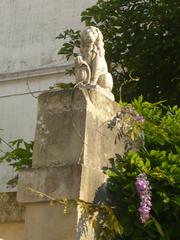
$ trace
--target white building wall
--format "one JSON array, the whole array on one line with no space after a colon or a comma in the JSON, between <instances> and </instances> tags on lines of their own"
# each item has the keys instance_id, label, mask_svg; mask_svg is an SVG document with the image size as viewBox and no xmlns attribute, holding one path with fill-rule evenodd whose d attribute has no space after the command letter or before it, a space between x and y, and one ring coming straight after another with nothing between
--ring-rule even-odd
<instances>
[{"instance_id":1,"label":"white building wall","mask_svg":"<svg viewBox=\"0 0 180 240\"><path fill-rule=\"evenodd\" d=\"M47 89L55 83L60 82L67 82L72 80L64 74L67 63L65 58L56 54L62 43L55 39L59 33L68 28L79 29L83 27L80 21L80 14L85 8L94 4L97 0L6 0L1 0L0 3L0 129L4 129L0 133L1 137L8 141L19 138L23 138L29 140L34 138L37 109L37 97L39 93ZM11 168L4 164L0 164L0 191L6 191L5 183L14 174Z\"/></svg>"},{"instance_id":2,"label":"white building wall","mask_svg":"<svg viewBox=\"0 0 180 240\"><path fill-rule=\"evenodd\" d=\"M80 21L80 14L86 7L91 5L97 1L95 0L1 0L0 5L0 73L8 72L12 72L32 69L47 66L52 66L60 64L65 61L56 54L60 44L60 42L55 39L59 33L68 28L75 28L79 29L82 25Z\"/></svg>"}]
</instances>

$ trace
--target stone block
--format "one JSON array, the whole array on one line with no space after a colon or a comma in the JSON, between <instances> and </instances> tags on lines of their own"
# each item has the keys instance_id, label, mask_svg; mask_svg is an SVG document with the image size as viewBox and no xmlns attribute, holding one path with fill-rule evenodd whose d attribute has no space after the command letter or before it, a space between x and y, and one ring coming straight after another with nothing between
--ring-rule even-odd
<instances>
[{"instance_id":1,"label":"stone block","mask_svg":"<svg viewBox=\"0 0 180 240\"><path fill-rule=\"evenodd\" d=\"M85 124L86 102L83 96L82 92L78 92L75 96L72 91L53 91L51 92L47 92L43 94L39 97L38 120L36 129L35 144L33 154L33 167L48 166L60 166L65 165L76 164L80 162L81 154L83 147L83 141L85 133Z\"/></svg>"},{"instance_id":2,"label":"stone block","mask_svg":"<svg viewBox=\"0 0 180 240\"><path fill-rule=\"evenodd\" d=\"M32 204L27 204L26 212L26 216L25 220L26 224L25 229L26 236L26 240L75 240L77 221L77 207L72 206L74 207L68 209L68 212L65 216L64 211L64 206L58 205L60 204L55 204L51 206L50 205L49 203L36 203Z\"/></svg>"},{"instance_id":3,"label":"stone block","mask_svg":"<svg viewBox=\"0 0 180 240\"><path fill-rule=\"evenodd\" d=\"M19 177L17 198L18 202L27 203L32 203L50 201L50 198L61 199L67 198L68 199L80 199L89 202L93 202L95 195L96 191L106 179L105 175L99 169L95 169L81 165L69 165L71 166L51 167L46 167L35 169L29 169L21 171Z\"/></svg>"},{"instance_id":4,"label":"stone block","mask_svg":"<svg viewBox=\"0 0 180 240\"><path fill-rule=\"evenodd\" d=\"M115 143L116 133L117 135L116 127L112 130L108 129L107 124L116 114L117 112L121 110L118 104L112 101L99 92L94 89L77 89L69 90L61 90L46 92L39 97L38 117L36 131L35 142L33 154L33 167L50 166L58 166L76 164L80 164L88 165L92 167L99 168L108 164L108 159L114 157L115 152L116 153L124 154L125 142L123 138L119 141Z\"/></svg>"}]
</instances>

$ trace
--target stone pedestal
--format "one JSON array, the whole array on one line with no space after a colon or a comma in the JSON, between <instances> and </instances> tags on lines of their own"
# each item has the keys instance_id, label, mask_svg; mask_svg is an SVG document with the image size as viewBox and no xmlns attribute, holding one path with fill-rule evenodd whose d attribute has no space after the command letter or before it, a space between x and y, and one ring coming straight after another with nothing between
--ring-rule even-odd
<instances>
[{"instance_id":1,"label":"stone pedestal","mask_svg":"<svg viewBox=\"0 0 180 240\"><path fill-rule=\"evenodd\" d=\"M107 126L108 121L112 119L120 108L117 103L110 100L99 92L93 89L75 89L71 90L62 90L46 92L39 96L39 103L38 116L33 157L33 165L31 169L24 170L20 172L18 187L18 201L25 204L26 209L25 214L25 232L26 240L80 240L78 239L94 240L93 233L89 230L86 235L81 234L78 229L79 213L77 206L73 206L64 217L63 207L57 204L50 206L49 199L29 189L31 189L47 195L54 198L61 199L65 198L70 199L80 199L89 202L93 202L98 191L106 180L106 176L102 173L101 168L109 164L108 159L112 157L117 153L124 154L125 144L124 138L116 142L116 129L110 130Z\"/></svg>"}]
</instances>

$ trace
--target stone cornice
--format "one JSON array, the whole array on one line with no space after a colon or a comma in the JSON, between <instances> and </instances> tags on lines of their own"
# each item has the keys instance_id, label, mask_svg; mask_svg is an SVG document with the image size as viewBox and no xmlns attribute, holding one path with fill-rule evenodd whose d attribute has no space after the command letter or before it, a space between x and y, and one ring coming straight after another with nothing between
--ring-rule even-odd
<instances>
[{"instance_id":1,"label":"stone cornice","mask_svg":"<svg viewBox=\"0 0 180 240\"><path fill-rule=\"evenodd\" d=\"M72 64L65 64L63 65L55 66L39 68L35 69L27 70L28 71L23 71L8 73L1 73L0 76L0 84L1 82L10 81L19 80L23 79L27 79L31 78L36 79L36 77L40 77L57 74L64 73L65 73L65 69L71 68L74 65Z\"/></svg>"}]
</instances>

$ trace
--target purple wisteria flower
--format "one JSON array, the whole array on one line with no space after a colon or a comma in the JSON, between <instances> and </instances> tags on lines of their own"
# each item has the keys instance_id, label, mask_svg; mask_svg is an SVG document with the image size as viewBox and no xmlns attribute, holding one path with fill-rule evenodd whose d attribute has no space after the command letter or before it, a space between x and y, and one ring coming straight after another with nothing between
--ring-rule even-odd
<instances>
[{"instance_id":1,"label":"purple wisteria flower","mask_svg":"<svg viewBox=\"0 0 180 240\"><path fill-rule=\"evenodd\" d=\"M135 115L137 116L134 116L134 120L142 124L144 123L144 117L139 115Z\"/></svg>"},{"instance_id":2,"label":"purple wisteria flower","mask_svg":"<svg viewBox=\"0 0 180 240\"><path fill-rule=\"evenodd\" d=\"M136 178L136 189L139 195L141 200L139 210L141 222L144 223L150 218L150 212L152 204L151 201L151 188L148 180L146 175L141 173Z\"/></svg>"},{"instance_id":3,"label":"purple wisteria flower","mask_svg":"<svg viewBox=\"0 0 180 240\"><path fill-rule=\"evenodd\" d=\"M137 113L133 108L127 108L125 109L126 113L127 113L132 116L133 119L141 124L145 123L144 122L144 117L138 114Z\"/></svg>"}]
</instances>

